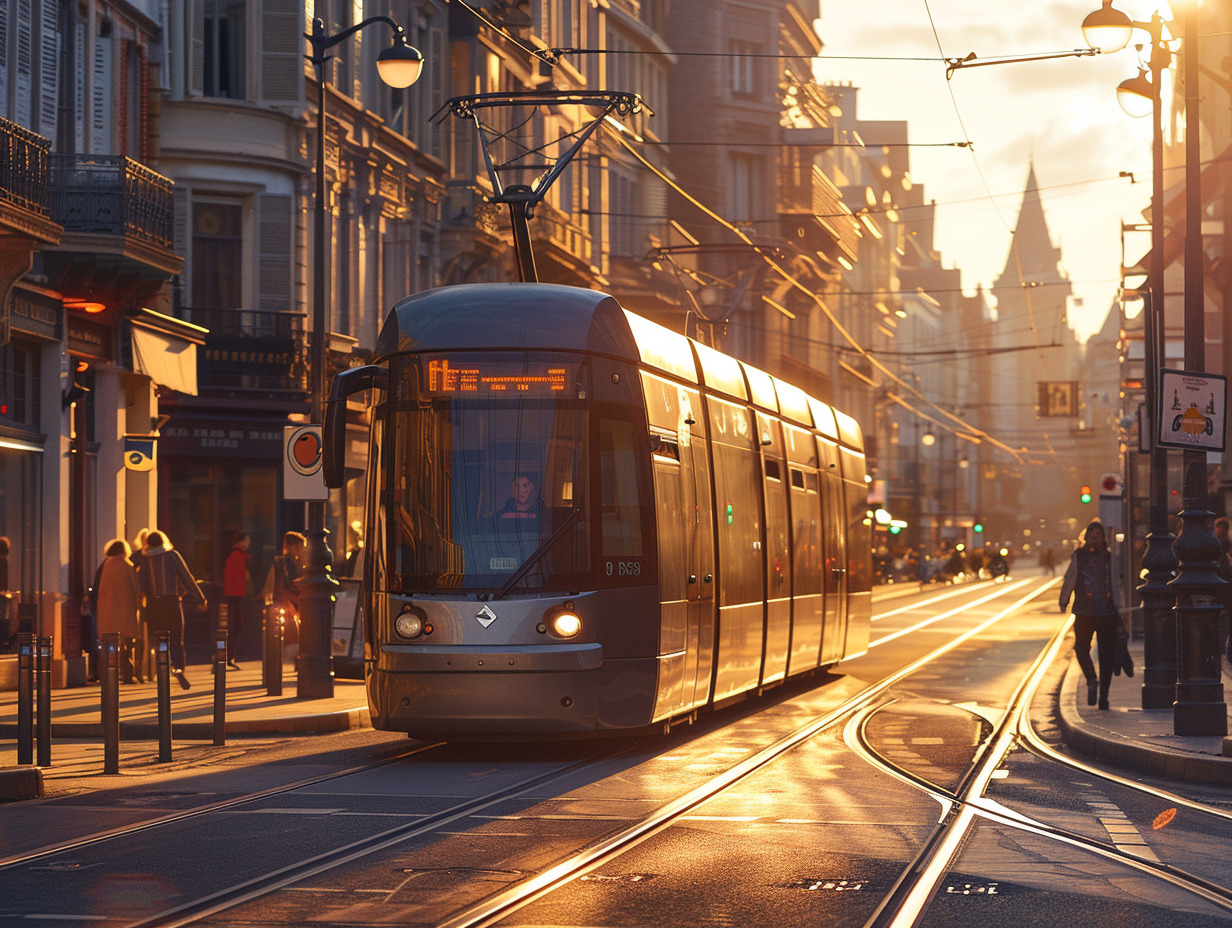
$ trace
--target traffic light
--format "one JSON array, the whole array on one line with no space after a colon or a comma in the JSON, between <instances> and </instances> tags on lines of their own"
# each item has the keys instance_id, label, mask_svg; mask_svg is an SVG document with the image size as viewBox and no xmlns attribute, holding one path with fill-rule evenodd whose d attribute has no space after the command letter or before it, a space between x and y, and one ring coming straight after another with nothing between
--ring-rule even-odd
<instances>
[{"instance_id":1,"label":"traffic light","mask_svg":"<svg viewBox=\"0 0 1232 928\"><path fill-rule=\"evenodd\" d=\"M978 534L983 533L984 529L982 522L977 521L973 526L973 531Z\"/></svg>"},{"instance_id":2,"label":"traffic light","mask_svg":"<svg viewBox=\"0 0 1232 928\"><path fill-rule=\"evenodd\" d=\"M1089 504L1092 500L1092 492L1090 486L1085 485L1080 488L1080 502L1084 504Z\"/></svg>"}]
</instances>

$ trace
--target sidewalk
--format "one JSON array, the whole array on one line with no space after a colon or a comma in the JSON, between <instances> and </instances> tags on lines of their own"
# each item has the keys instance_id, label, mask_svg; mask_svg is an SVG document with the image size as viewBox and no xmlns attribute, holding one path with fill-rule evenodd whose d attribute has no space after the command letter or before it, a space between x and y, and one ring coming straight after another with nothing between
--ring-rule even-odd
<instances>
[{"instance_id":1,"label":"sidewalk","mask_svg":"<svg viewBox=\"0 0 1232 928\"><path fill-rule=\"evenodd\" d=\"M369 716L363 681L335 678L332 699L297 699L294 666L285 663L281 696L267 696L259 661L247 662L226 674L225 736L299 736L366 727ZM103 739L99 685L51 690L51 744L54 765L73 764L82 757L99 755ZM214 737L214 698L212 665L189 665L186 674L192 689L184 690L172 676L170 690L173 742L212 742ZM0 802L42 795L41 771L36 767L17 767L17 691L0 691ZM119 737L123 751L158 749L159 728L156 683L120 685L119 692ZM37 755L37 719L35 759Z\"/></svg>"},{"instance_id":2,"label":"sidewalk","mask_svg":"<svg viewBox=\"0 0 1232 928\"><path fill-rule=\"evenodd\" d=\"M363 681L335 678L332 699L296 699L296 677L291 663L284 665L281 696L269 696L261 682L261 663L253 660L226 674L225 732L229 735L304 734L336 731L365 726L369 717ZM185 674L193 687L185 691L172 676L170 686L173 738L188 740L208 740L213 738L213 674L211 665L189 665ZM96 685L52 690L51 738L102 738L100 686ZM154 681L119 686L120 739L158 739L157 689ZM17 739L17 691L0 691L0 740Z\"/></svg>"},{"instance_id":3,"label":"sidewalk","mask_svg":"<svg viewBox=\"0 0 1232 928\"><path fill-rule=\"evenodd\" d=\"M1216 736L1185 736L1173 734L1173 709L1142 709L1142 687L1143 647L1140 638L1129 642L1135 666L1135 677L1116 676L1110 688L1108 711L1087 705L1085 680L1069 647L1058 657L1069 664L1059 693L1058 720L1064 741L1074 752L1123 769L1166 779L1201 783L1220 786L1232 786L1232 756L1225 756L1224 751L1232 752L1232 739ZM1225 702L1232 698L1232 674L1225 659L1222 663Z\"/></svg>"}]
</instances>

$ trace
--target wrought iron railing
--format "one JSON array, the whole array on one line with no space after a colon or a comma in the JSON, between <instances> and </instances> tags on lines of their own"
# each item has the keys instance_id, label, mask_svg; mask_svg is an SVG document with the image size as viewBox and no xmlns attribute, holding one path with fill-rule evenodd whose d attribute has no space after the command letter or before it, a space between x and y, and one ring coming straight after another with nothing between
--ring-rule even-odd
<instances>
[{"instance_id":1,"label":"wrought iron railing","mask_svg":"<svg viewBox=\"0 0 1232 928\"><path fill-rule=\"evenodd\" d=\"M203 351L199 354L198 377L199 387L204 391L254 391L268 393L303 393L306 389L305 315L300 313L259 311L221 308L182 307L177 315L187 321L208 329Z\"/></svg>"},{"instance_id":2,"label":"wrought iron railing","mask_svg":"<svg viewBox=\"0 0 1232 928\"><path fill-rule=\"evenodd\" d=\"M169 249L173 248L173 182L126 156L56 154L52 156L53 204L52 218L70 232L132 236Z\"/></svg>"},{"instance_id":3,"label":"wrought iron railing","mask_svg":"<svg viewBox=\"0 0 1232 928\"><path fill-rule=\"evenodd\" d=\"M51 145L50 141L0 116L0 199L43 216L49 216L51 208L51 190L49 161Z\"/></svg>"}]
</instances>

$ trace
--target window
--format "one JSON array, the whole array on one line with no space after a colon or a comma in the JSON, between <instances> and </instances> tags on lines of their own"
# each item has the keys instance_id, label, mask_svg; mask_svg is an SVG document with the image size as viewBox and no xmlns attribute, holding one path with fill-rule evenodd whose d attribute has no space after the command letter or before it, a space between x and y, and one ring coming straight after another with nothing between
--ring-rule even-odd
<instances>
[{"instance_id":1,"label":"window","mask_svg":"<svg viewBox=\"0 0 1232 928\"><path fill-rule=\"evenodd\" d=\"M734 221L751 220L757 218L758 211L757 204L761 195L760 184L760 159L756 156L734 152L729 160L728 218Z\"/></svg>"},{"instance_id":2,"label":"window","mask_svg":"<svg viewBox=\"0 0 1232 928\"><path fill-rule=\"evenodd\" d=\"M205 0L204 59L204 96L237 99L244 99L246 95L246 79L245 70L246 0Z\"/></svg>"},{"instance_id":3,"label":"window","mask_svg":"<svg viewBox=\"0 0 1232 928\"><path fill-rule=\"evenodd\" d=\"M608 557L642 557L643 549L641 503L638 482L639 468L633 424L625 421L604 419L600 423L600 467L603 556Z\"/></svg>"},{"instance_id":4,"label":"window","mask_svg":"<svg viewBox=\"0 0 1232 928\"><path fill-rule=\"evenodd\" d=\"M20 343L12 342L0 347L0 423L37 431L39 422L39 397L38 384L40 375L39 356L36 349L23 347Z\"/></svg>"},{"instance_id":5,"label":"window","mask_svg":"<svg viewBox=\"0 0 1232 928\"><path fill-rule=\"evenodd\" d=\"M731 80L731 89L734 94L754 94L756 90L756 69L760 48L757 44L745 41L733 40L730 44L730 59L732 71Z\"/></svg>"},{"instance_id":6,"label":"window","mask_svg":"<svg viewBox=\"0 0 1232 928\"><path fill-rule=\"evenodd\" d=\"M242 292L243 262L242 206L234 202L195 200L192 209L192 307L200 309L240 309L243 304Z\"/></svg>"}]
</instances>

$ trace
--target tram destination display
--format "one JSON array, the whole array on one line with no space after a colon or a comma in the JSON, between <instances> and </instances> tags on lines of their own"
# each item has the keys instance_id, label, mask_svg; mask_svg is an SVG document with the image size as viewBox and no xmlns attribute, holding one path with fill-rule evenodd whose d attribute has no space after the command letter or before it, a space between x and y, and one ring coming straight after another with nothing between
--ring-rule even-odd
<instances>
[{"instance_id":1,"label":"tram destination display","mask_svg":"<svg viewBox=\"0 0 1232 928\"><path fill-rule=\"evenodd\" d=\"M576 365L552 361L528 361L524 363L450 358L427 359L422 365L425 392L440 395L467 394L494 395L543 396L562 393L576 378Z\"/></svg>"}]
</instances>

